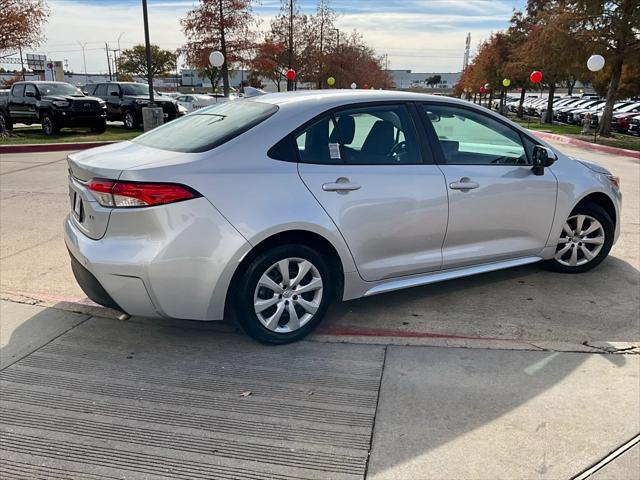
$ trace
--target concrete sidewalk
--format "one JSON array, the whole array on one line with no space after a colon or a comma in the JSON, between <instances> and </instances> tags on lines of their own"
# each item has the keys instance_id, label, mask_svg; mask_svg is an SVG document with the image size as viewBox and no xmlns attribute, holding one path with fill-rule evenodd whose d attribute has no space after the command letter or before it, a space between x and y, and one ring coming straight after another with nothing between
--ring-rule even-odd
<instances>
[{"instance_id":1,"label":"concrete sidewalk","mask_svg":"<svg viewBox=\"0 0 640 480\"><path fill-rule=\"evenodd\" d=\"M420 347L404 347L306 342L280 347L264 347L236 334L222 333L206 325L192 328L133 318L127 322L68 313L54 309L3 301L0 318L1 406L0 477L5 478L116 478L341 479L371 478L382 479L540 479L573 478L640 431L640 354L587 354ZM595 473L599 479L638 479L636 448Z\"/></svg>"}]
</instances>

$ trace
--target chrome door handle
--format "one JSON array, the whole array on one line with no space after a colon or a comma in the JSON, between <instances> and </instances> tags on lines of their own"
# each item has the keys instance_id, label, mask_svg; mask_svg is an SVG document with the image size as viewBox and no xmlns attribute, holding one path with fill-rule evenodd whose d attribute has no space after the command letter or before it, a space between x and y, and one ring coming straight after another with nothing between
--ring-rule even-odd
<instances>
[{"instance_id":1,"label":"chrome door handle","mask_svg":"<svg viewBox=\"0 0 640 480\"><path fill-rule=\"evenodd\" d=\"M477 183L472 181L467 177L463 177L457 182L453 182L449 184L450 189L457 190L469 190L478 188L480 185Z\"/></svg>"},{"instance_id":2,"label":"chrome door handle","mask_svg":"<svg viewBox=\"0 0 640 480\"><path fill-rule=\"evenodd\" d=\"M348 179L344 177L340 177L334 182L330 183L326 183L322 185L322 190L330 192L345 192L354 191L360 189L361 187L359 184L351 183Z\"/></svg>"}]
</instances>

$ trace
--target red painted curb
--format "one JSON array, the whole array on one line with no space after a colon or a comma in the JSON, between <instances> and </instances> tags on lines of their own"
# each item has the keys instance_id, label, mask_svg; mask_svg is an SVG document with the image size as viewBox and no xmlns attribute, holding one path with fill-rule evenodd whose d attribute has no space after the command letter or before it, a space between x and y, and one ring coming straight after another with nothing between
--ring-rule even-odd
<instances>
[{"instance_id":1,"label":"red painted curb","mask_svg":"<svg viewBox=\"0 0 640 480\"><path fill-rule=\"evenodd\" d=\"M392 329L371 328L363 327L337 326L321 327L315 332L320 335L343 336L383 337L412 338L429 338L448 339L498 341L517 342L521 340L510 338L488 337L468 336L425 332L407 331Z\"/></svg>"},{"instance_id":2,"label":"red painted curb","mask_svg":"<svg viewBox=\"0 0 640 480\"><path fill-rule=\"evenodd\" d=\"M119 141L105 141L101 142L90 142L68 143L36 144L0 145L0 154L19 153L34 153L49 152L87 149L116 143Z\"/></svg>"},{"instance_id":3,"label":"red painted curb","mask_svg":"<svg viewBox=\"0 0 640 480\"><path fill-rule=\"evenodd\" d=\"M640 159L640 152L616 147L591 143L571 137L544 132L529 130L535 135L547 140L556 141L560 143L573 145L583 148L616 155Z\"/></svg>"}]
</instances>

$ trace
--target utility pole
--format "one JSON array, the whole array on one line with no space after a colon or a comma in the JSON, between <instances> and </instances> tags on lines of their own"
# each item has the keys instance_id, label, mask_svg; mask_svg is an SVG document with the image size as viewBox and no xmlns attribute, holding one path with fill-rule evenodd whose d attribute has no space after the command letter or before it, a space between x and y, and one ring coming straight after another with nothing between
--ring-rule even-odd
<instances>
[{"instance_id":1,"label":"utility pole","mask_svg":"<svg viewBox=\"0 0 640 480\"><path fill-rule=\"evenodd\" d=\"M85 86L88 82L87 70L86 63L86 56L85 51L87 43L88 42L82 43L81 44L78 40L77 42L81 48L82 49L83 57L84 74L85 80L84 79Z\"/></svg>"},{"instance_id":2,"label":"utility pole","mask_svg":"<svg viewBox=\"0 0 640 480\"><path fill-rule=\"evenodd\" d=\"M154 107L153 71L152 70L152 60L151 47L149 37L148 13L147 10L147 0L142 0L143 14L144 31L145 39L146 57L148 80L149 92L150 100L149 107Z\"/></svg>"},{"instance_id":3,"label":"utility pole","mask_svg":"<svg viewBox=\"0 0 640 480\"><path fill-rule=\"evenodd\" d=\"M119 79L118 72L117 53L119 53L119 49L110 49L113 54L113 60L114 70L113 68L115 80L118 81Z\"/></svg>"},{"instance_id":4,"label":"utility pole","mask_svg":"<svg viewBox=\"0 0 640 480\"><path fill-rule=\"evenodd\" d=\"M22 49L23 48L19 47L20 59L21 64L22 80L24 81L26 80L25 75L26 70L25 70L22 52Z\"/></svg>"},{"instance_id":5,"label":"utility pole","mask_svg":"<svg viewBox=\"0 0 640 480\"><path fill-rule=\"evenodd\" d=\"M293 24L294 4L294 0L289 0L289 34L288 57L288 67L290 70L293 69ZM293 81L288 79L287 80L287 91L293 91Z\"/></svg>"},{"instance_id":6,"label":"utility pole","mask_svg":"<svg viewBox=\"0 0 640 480\"><path fill-rule=\"evenodd\" d=\"M114 79L112 77L111 64L111 60L109 54L109 48L107 42L105 42L105 49L107 58L107 62L109 78L110 81Z\"/></svg>"}]
</instances>

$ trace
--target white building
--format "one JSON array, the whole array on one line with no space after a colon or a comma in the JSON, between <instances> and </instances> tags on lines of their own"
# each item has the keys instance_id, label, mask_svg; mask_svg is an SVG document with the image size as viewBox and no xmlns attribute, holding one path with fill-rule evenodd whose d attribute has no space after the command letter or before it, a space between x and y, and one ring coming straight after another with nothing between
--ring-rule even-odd
<instances>
[{"instance_id":1,"label":"white building","mask_svg":"<svg viewBox=\"0 0 640 480\"><path fill-rule=\"evenodd\" d=\"M388 72L394 82L397 89L417 88L415 87L425 88L452 89L458 82L462 72L428 72L424 73L416 72L412 72L412 70L389 70ZM428 86L425 79L438 75L442 78L439 84L435 86Z\"/></svg>"}]
</instances>

